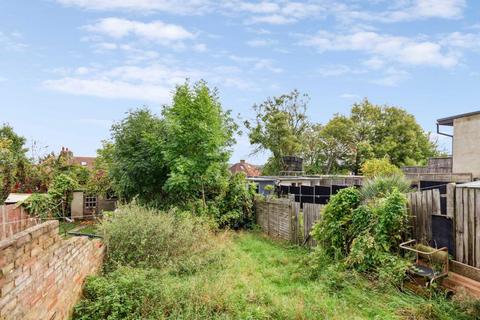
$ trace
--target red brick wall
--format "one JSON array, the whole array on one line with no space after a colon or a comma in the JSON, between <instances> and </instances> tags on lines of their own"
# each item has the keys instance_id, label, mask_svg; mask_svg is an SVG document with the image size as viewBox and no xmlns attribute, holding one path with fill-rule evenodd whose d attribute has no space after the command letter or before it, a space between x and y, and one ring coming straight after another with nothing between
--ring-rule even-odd
<instances>
[{"instance_id":1,"label":"red brick wall","mask_svg":"<svg viewBox=\"0 0 480 320\"><path fill-rule=\"evenodd\" d=\"M12 204L13 205L4 205L0 206L0 240L6 239L16 233L24 230L39 223L39 219L30 216L27 212L23 207Z\"/></svg>"},{"instance_id":2,"label":"red brick wall","mask_svg":"<svg viewBox=\"0 0 480 320\"><path fill-rule=\"evenodd\" d=\"M74 237L67 239L61 238L58 233L58 221L48 221L20 232L5 240L0 241L0 319L4 320L19 319L68 319L75 304L80 297L83 283L86 276L97 272L101 266L103 260L104 248L99 240L90 240L85 237Z\"/></svg>"}]
</instances>

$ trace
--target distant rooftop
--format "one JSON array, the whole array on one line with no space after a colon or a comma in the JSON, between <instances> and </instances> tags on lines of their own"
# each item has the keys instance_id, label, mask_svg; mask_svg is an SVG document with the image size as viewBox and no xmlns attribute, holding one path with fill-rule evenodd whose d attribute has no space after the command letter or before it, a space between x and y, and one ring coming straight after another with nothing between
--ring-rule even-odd
<instances>
[{"instance_id":1,"label":"distant rooftop","mask_svg":"<svg viewBox=\"0 0 480 320\"><path fill-rule=\"evenodd\" d=\"M453 126L453 123L455 119L463 118L478 115L480 115L480 111L473 111L475 112L466 113L443 118L437 120L437 124L445 126Z\"/></svg>"}]
</instances>

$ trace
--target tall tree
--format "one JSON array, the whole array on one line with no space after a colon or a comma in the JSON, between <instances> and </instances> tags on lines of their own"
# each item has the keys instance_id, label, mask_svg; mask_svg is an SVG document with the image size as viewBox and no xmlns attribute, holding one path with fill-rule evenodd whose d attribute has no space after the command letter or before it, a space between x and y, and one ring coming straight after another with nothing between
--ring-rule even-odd
<instances>
[{"instance_id":1,"label":"tall tree","mask_svg":"<svg viewBox=\"0 0 480 320\"><path fill-rule=\"evenodd\" d=\"M269 98L262 103L258 105L253 106L256 116L252 122L246 120L245 125L249 132L250 143L255 146L254 153L265 151L271 151L271 157L268 162L263 171L266 174L275 174L283 170L282 156L298 155L302 149L303 135L309 125L306 113L309 97L305 94L301 94L297 89L291 92L277 97Z\"/></svg>"},{"instance_id":2,"label":"tall tree","mask_svg":"<svg viewBox=\"0 0 480 320\"><path fill-rule=\"evenodd\" d=\"M186 201L201 197L205 205L208 199L215 196L227 182L228 173L227 168L232 146L234 142L233 135L237 128L229 112L224 111L219 100L216 89L210 90L205 82L201 81L191 86L188 82L177 87L173 99L173 105L165 107L164 112L167 139L165 145L165 159L169 167L169 175L165 185L165 190L173 196L177 196L177 200Z\"/></svg>"},{"instance_id":3,"label":"tall tree","mask_svg":"<svg viewBox=\"0 0 480 320\"><path fill-rule=\"evenodd\" d=\"M374 158L387 158L397 167L414 164L422 164L430 157L438 154L436 143L430 139L430 135L424 131L416 121L415 117L402 108L387 106L374 105L366 99L359 103L354 104L349 117L337 115L326 125L322 135L327 139L335 140L348 147L335 156L338 164L356 174L360 173L361 166L366 160ZM342 130L340 124L344 124Z\"/></svg>"},{"instance_id":4,"label":"tall tree","mask_svg":"<svg viewBox=\"0 0 480 320\"><path fill-rule=\"evenodd\" d=\"M111 132L113 144L104 143L104 148L99 152L103 157L105 166L109 165L109 174L112 179L112 183L116 192L121 197L128 200L138 197L140 201L150 202L161 198L163 191L163 186L167 178L168 172L164 156L164 146L166 137L165 122L145 108L141 108L128 113L126 118L120 122L112 126Z\"/></svg>"}]
</instances>

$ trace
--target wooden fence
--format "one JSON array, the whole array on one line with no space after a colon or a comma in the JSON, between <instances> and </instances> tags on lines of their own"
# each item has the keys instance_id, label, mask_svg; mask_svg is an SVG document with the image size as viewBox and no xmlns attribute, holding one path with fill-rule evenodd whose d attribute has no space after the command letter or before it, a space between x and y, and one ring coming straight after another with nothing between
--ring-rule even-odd
<instances>
[{"instance_id":1,"label":"wooden fence","mask_svg":"<svg viewBox=\"0 0 480 320\"><path fill-rule=\"evenodd\" d=\"M480 268L480 188L460 186L451 183L447 185L446 200L446 211L441 212L441 196L438 189L426 190L407 194L408 208L411 218L412 233L410 236L422 242L440 246L447 246L455 261L473 267ZM312 246L316 245L315 241L309 237L309 233L317 220L321 218L321 211L324 205L304 203L302 210L299 204L290 199L271 199L256 202L257 222L267 234L282 239L298 244Z\"/></svg>"},{"instance_id":2,"label":"wooden fence","mask_svg":"<svg viewBox=\"0 0 480 320\"><path fill-rule=\"evenodd\" d=\"M270 199L266 200L261 200L257 201L255 206L257 223L267 235L289 241L296 244L300 244L312 246L317 244L310 236L310 232L314 224L320 217L320 212L324 205L314 204L304 204L303 210L299 208L301 204L290 199Z\"/></svg>"},{"instance_id":3,"label":"wooden fence","mask_svg":"<svg viewBox=\"0 0 480 320\"><path fill-rule=\"evenodd\" d=\"M455 191L454 229L455 241L456 260L471 266L480 267L480 189L476 188L469 188L457 187Z\"/></svg>"},{"instance_id":4,"label":"wooden fence","mask_svg":"<svg viewBox=\"0 0 480 320\"><path fill-rule=\"evenodd\" d=\"M407 200L408 210L411 216L412 234L417 241L428 243L432 238L432 222L431 215L434 214L441 215L440 204L440 193L438 189L431 189L433 190L420 191L407 194Z\"/></svg>"}]
</instances>

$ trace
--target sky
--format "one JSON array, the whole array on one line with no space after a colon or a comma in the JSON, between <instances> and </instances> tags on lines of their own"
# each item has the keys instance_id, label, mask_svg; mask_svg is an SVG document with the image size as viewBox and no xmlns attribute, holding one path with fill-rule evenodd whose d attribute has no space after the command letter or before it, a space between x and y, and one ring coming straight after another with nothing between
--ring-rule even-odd
<instances>
[{"instance_id":1,"label":"sky","mask_svg":"<svg viewBox=\"0 0 480 320\"><path fill-rule=\"evenodd\" d=\"M448 0L253 1L239 0L213 1L209 0L2 0L0 6L0 123L8 123L32 145L36 143L35 152L59 151L63 145L79 156L94 156L102 141L109 138L109 128L130 110L146 105L158 114L164 104L170 104L175 84L202 79L218 89L222 105L233 112L240 122L254 118L252 106L263 101L268 97L290 92L294 88L310 96L308 112L311 121L325 123L336 113L348 114L352 104L366 97L373 103L403 107L414 116L425 130L435 132L435 121L439 118L480 109L480 1ZM262 164L269 154L251 155L252 149L245 134L238 137L231 158L231 163L243 159L256 164ZM440 146L448 152L450 145L449 138L440 138Z\"/></svg>"}]
</instances>

